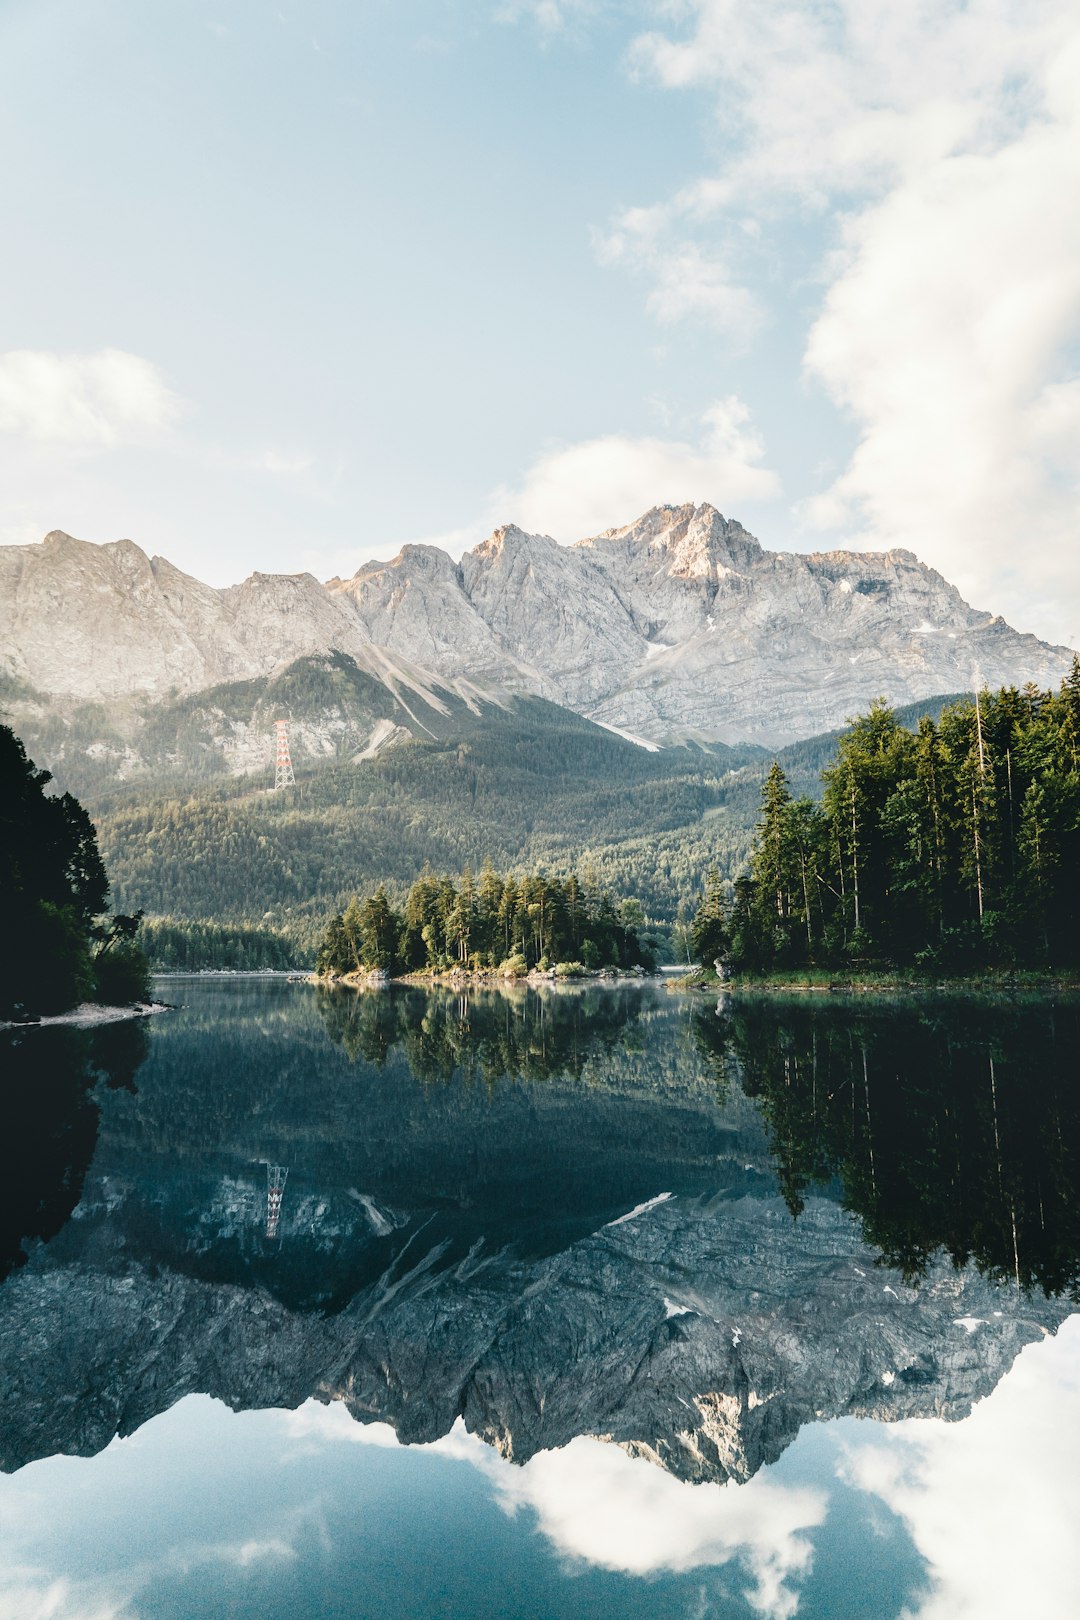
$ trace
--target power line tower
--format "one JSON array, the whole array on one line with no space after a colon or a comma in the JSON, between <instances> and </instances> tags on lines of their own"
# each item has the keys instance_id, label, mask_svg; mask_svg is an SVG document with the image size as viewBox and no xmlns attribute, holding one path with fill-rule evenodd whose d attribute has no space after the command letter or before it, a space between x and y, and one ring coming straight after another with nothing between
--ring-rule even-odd
<instances>
[{"instance_id":1,"label":"power line tower","mask_svg":"<svg viewBox=\"0 0 1080 1620\"><path fill-rule=\"evenodd\" d=\"M267 1198L266 1237L271 1240L277 1237L284 1192L288 1171L286 1166L272 1165L267 1163Z\"/></svg>"},{"instance_id":2,"label":"power line tower","mask_svg":"<svg viewBox=\"0 0 1080 1620\"><path fill-rule=\"evenodd\" d=\"M289 727L287 719L275 721L276 740L275 790L296 786L289 746Z\"/></svg>"}]
</instances>

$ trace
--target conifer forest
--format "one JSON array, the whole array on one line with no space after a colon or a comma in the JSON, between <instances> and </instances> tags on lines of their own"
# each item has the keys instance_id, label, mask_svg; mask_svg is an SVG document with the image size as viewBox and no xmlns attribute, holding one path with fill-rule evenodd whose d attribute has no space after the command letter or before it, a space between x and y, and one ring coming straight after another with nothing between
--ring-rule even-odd
<instances>
[{"instance_id":1,"label":"conifer forest","mask_svg":"<svg viewBox=\"0 0 1080 1620\"><path fill-rule=\"evenodd\" d=\"M903 965L930 974L1001 966L1057 971L1080 960L1080 661L1056 692L1004 689L948 704L937 721L925 715L911 732L884 703L876 703L839 738L834 759L822 772L820 800L793 796L783 769L774 763L761 790L761 812L747 869L737 874L730 888L714 873L694 921L692 936L703 961L721 959L740 972L863 962Z\"/></svg>"}]
</instances>

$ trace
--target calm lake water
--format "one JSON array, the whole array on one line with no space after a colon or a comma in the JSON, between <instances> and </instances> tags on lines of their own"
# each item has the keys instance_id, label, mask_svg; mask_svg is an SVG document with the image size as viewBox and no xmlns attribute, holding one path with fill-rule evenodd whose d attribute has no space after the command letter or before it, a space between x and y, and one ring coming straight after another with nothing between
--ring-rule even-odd
<instances>
[{"instance_id":1,"label":"calm lake water","mask_svg":"<svg viewBox=\"0 0 1080 1620\"><path fill-rule=\"evenodd\" d=\"M694 1000L650 985L543 993L327 993L275 979L170 980L160 988L180 1009L143 1024L1 1036L8 1151L0 1207L0 1617L67 1620L170 1616L563 1617L1068 1617L1080 1614L1075 1528L1080 1519L1080 1074L1080 1003L1069 1001Z\"/></svg>"}]
</instances>

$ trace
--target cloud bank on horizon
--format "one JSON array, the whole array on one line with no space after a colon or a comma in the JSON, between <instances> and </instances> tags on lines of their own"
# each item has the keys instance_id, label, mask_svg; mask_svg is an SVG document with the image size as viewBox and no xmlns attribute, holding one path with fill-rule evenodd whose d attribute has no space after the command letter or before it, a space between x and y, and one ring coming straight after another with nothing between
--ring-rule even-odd
<instances>
[{"instance_id":1,"label":"cloud bank on horizon","mask_svg":"<svg viewBox=\"0 0 1080 1620\"><path fill-rule=\"evenodd\" d=\"M167 280L184 272L148 259L139 304L60 278L47 312L8 269L0 334L0 540L27 541L58 525L99 540L125 533L220 582L259 566L345 572L409 539L437 539L459 551L507 519L568 542L632 520L653 504L707 500L747 523L768 547L908 547L959 585L966 597L1053 641L1080 642L1080 374L1080 210L1080 17L1072 0L828 0L502 0L464 21L423 0L413 21L368 37L347 8L322 0L303 54L283 12L266 12L244 35L239 11L173 47L168 69L183 92L209 98L224 171L263 140L298 171L298 207L340 234L340 264L281 245L281 198L253 161L243 205L279 246L253 270L225 203L193 157L162 200L195 223L191 280L206 274L204 304L184 306ZM354 90L377 46L384 69L400 69L416 138L386 136L376 89ZM473 117L470 73L495 97L537 97L540 120ZM384 266L335 187L376 187ZM284 88L314 98L290 137L269 134L265 119ZM46 70L40 14L19 5L24 80ZM446 212L424 190L440 136L454 149ZM84 161L95 186L104 170L106 134L89 133ZM117 0L119 39L133 42L136 14ZM339 121L320 129L314 97ZM261 89L234 94L242 72ZM165 28L146 48L171 49ZM564 131L551 106L565 95Z\"/></svg>"}]
</instances>

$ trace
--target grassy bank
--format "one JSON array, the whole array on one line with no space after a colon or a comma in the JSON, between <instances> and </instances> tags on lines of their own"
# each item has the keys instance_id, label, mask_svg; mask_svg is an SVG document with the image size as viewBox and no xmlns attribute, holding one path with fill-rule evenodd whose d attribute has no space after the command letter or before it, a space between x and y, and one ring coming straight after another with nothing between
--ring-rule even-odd
<instances>
[{"instance_id":1,"label":"grassy bank","mask_svg":"<svg viewBox=\"0 0 1080 1620\"><path fill-rule=\"evenodd\" d=\"M912 969L881 967L844 970L819 968L774 971L762 974L739 973L721 981L712 969L698 969L670 982L673 988L757 992L801 992L866 994L905 991L981 991L999 993L1054 991L1080 991L1080 970L1070 969L1057 973L1002 969L983 969L964 975L925 974Z\"/></svg>"}]
</instances>

